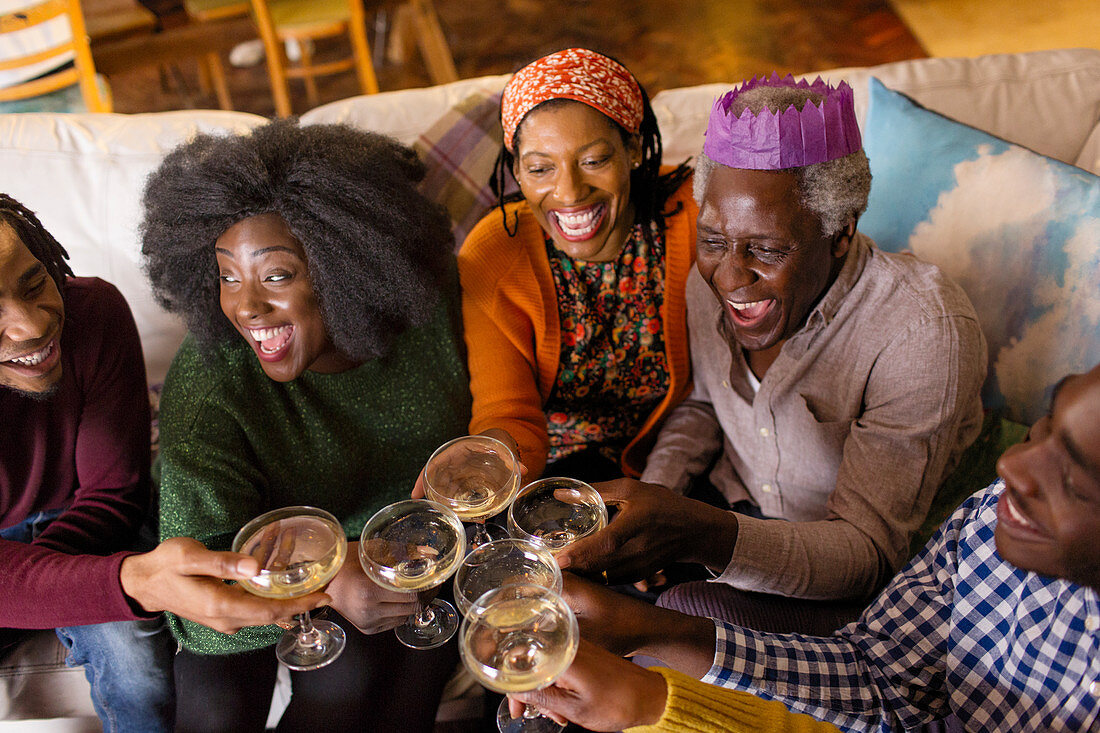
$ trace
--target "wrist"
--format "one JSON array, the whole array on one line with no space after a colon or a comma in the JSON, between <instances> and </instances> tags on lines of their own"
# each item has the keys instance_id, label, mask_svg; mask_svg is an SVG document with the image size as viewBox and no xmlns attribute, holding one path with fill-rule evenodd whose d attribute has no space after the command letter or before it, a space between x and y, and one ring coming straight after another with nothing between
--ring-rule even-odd
<instances>
[{"instance_id":1,"label":"wrist","mask_svg":"<svg viewBox=\"0 0 1100 733\"><path fill-rule=\"evenodd\" d=\"M716 640L715 627L713 618L690 616L669 609L655 608L653 613L648 619L648 632L636 642L634 654L658 659L669 667L680 670L700 680L713 666Z\"/></svg>"},{"instance_id":2,"label":"wrist","mask_svg":"<svg viewBox=\"0 0 1100 733\"><path fill-rule=\"evenodd\" d=\"M669 691L667 682L662 674L649 670L645 670L636 703L637 716L632 726L652 726L657 724L663 716L667 705Z\"/></svg>"},{"instance_id":3,"label":"wrist","mask_svg":"<svg viewBox=\"0 0 1100 733\"><path fill-rule=\"evenodd\" d=\"M135 605L146 613L158 613L165 609L152 607L151 600L145 592L143 580L148 572L142 567L144 554L134 554L124 557L119 567L119 579L121 590L133 606Z\"/></svg>"},{"instance_id":4,"label":"wrist","mask_svg":"<svg viewBox=\"0 0 1100 733\"><path fill-rule=\"evenodd\" d=\"M684 499L690 503L691 510L688 514L686 541L687 552L684 559L688 562L700 564L715 572L720 573L726 569L732 558L738 532L737 516L734 512L716 507L694 499Z\"/></svg>"}]
</instances>

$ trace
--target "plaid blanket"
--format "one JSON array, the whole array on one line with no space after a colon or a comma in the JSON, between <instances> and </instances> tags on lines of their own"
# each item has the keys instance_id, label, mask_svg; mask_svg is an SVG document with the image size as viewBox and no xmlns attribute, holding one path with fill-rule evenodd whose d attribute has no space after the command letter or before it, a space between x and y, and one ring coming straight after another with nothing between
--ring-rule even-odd
<instances>
[{"instance_id":1,"label":"plaid blanket","mask_svg":"<svg viewBox=\"0 0 1100 733\"><path fill-rule=\"evenodd\" d=\"M427 166L427 173L420 187L421 192L428 198L441 204L447 209L452 221L456 250L460 247L468 233L479 220L491 211L496 202L489 185L494 163L501 148L503 135L500 123L500 93L482 91L468 97L450 109L414 142L413 146ZM514 191L519 189L509 173L505 191Z\"/></svg>"}]
</instances>

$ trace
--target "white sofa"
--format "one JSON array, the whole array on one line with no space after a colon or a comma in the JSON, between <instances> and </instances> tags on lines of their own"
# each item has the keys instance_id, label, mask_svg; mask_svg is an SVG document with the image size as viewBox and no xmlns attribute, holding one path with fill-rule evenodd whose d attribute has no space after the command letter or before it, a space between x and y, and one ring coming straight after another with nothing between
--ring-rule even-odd
<instances>
[{"instance_id":1,"label":"white sofa","mask_svg":"<svg viewBox=\"0 0 1100 733\"><path fill-rule=\"evenodd\" d=\"M37 211L45 225L69 251L75 273L97 275L116 284L132 305L141 335L151 382L161 380L184 333L178 321L162 312L153 301L140 267L138 232L143 179L169 149L197 131L241 132L265 122L260 116L222 111L190 111L135 115L0 115L0 189ZM1077 49L963 59L925 59L865 68L821 72L830 82L845 79L853 86L861 120L866 110L867 80L872 75L934 110L1057 159L1100 174L1100 50ZM0 730L98 730L77 671L62 669L55 644L44 643L7 668L0 662L0 722ZM446 111L475 91L500 89L505 75L461 81L443 86L352 98L323 106L302 115L303 123L344 122L389 134L410 145ZM738 81L662 91L652 100L663 134L666 162L678 162L699 151L711 100ZM61 717L39 727L31 727L28 718Z\"/></svg>"}]
</instances>

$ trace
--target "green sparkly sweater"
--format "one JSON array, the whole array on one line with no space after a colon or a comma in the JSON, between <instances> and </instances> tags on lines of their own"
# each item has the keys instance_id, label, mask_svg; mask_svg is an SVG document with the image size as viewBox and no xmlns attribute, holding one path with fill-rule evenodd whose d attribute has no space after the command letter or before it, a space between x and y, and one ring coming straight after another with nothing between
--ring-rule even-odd
<instances>
[{"instance_id":1,"label":"green sparkly sweater","mask_svg":"<svg viewBox=\"0 0 1100 733\"><path fill-rule=\"evenodd\" d=\"M191 336L184 341L167 374L160 406L160 537L192 536L214 550L228 550L236 531L254 516L278 507L305 504L327 509L341 520L350 542L357 539L366 521L379 507L408 497L419 471L437 446L467 431L470 414L468 379L462 355L455 301L444 297L432 321L401 334L385 356L343 373L326 375L308 371L288 384L267 378L251 349L241 339L222 346L211 355L201 354ZM225 654L251 650L274 644L283 632L277 626L247 627L230 636L168 613L171 630L184 647L198 654Z\"/></svg>"}]
</instances>

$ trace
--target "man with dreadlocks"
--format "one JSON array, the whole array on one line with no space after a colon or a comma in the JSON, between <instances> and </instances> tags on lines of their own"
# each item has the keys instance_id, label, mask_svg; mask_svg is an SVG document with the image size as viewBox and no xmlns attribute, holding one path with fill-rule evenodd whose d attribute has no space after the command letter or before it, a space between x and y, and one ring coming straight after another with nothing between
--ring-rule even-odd
<instances>
[{"instance_id":1,"label":"man with dreadlocks","mask_svg":"<svg viewBox=\"0 0 1100 733\"><path fill-rule=\"evenodd\" d=\"M149 411L141 347L134 320L120 292L101 279L73 277L65 252L32 212L10 197L0 193L0 422L4 427L0 457L0 659L34 629L54 629L69 651L69 665L83 665L92 688L92 701L106 731L171 731L175 704L171 667L174 646L159 613L166 608L224 631L285 618L319 604L320 593L295 601L266 601L220 581L251 577L259 570L255 560L242 555L210 552L193 540L173 539L146 553L131 552L149 500Z\"/></svg>"}]
</instances>

